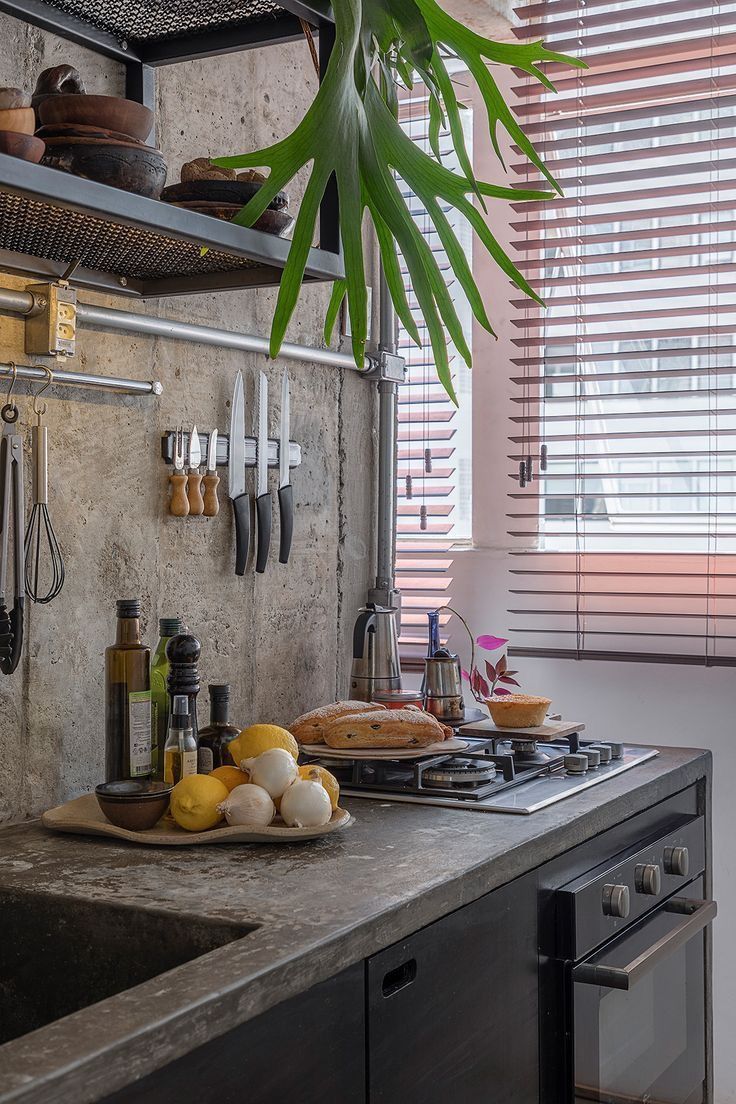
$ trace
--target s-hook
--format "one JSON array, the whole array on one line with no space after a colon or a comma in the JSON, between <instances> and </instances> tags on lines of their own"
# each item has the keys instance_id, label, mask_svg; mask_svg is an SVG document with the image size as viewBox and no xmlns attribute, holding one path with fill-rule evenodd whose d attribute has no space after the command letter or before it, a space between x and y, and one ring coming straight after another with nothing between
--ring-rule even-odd
<instances>
[{"instance_id":1,"label":"s-hook","mask_svg":"<svg viewBox=\"0 0 736 1104\"><path fill-rule=\"evenodd\" d=\"M5 404L0 411L0 417L4 423L0 444L0 670L7 675L14 672L19 662L23 644L24 570L23 536L24 530L23 440L21 435L13 430L20 411L11 399L17 375L16 364L11 362L12 377ZM7 592L11 525L13 530L14 604L10 611L7 607Z\"/></svg>"},{"instance_id":2,"label":"s-hook","mask_svg":"<svg viewBox=\"0 0 736 1104\"><path fill-rule=\"evenodd\" d=\"M44 604L49 602L58 595L63 586L65 578L64 561L48 510L48 446L47 429L42 420L47 408L46 403L39 403L40 397L53 381L53 371L45 365L39 365L46 374L46 381L33 397L33 409L38 421L32 428L32 470L33 504L26 532L24 548L25 568L25 585L28 595L33 602ZM41 573L42 543L46 545L50 566ZM46 583L46 594L40 594L39 581L40 574L42 584Z\"/></svg>"}]
</instances>

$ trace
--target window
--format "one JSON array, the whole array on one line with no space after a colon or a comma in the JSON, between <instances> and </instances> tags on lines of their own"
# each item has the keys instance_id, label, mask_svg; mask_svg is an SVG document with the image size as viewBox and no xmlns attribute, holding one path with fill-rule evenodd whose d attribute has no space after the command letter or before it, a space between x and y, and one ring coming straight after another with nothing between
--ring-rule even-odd
<instances>
[{"instance_id":1,"label":"window","mask_svg":"<svg viewBox=\"0 0 736 1104\"><path fill-rule=\"evenodd\" d=\"M585 57L590 70L572 75L551 64L548 75L559 78L556 97L523 78L516 87L519 117L564 189L564 198L514 208L513 228L519 268L547 302L547 310L514 296L514 397L510 510L512 636L521 654L736 664L736 220L736 162L731 155L736 135L736 52L732 51L736 5L670 1L643 7L634 0L541 0L516 9L524 21L515 33L523 40L544 37L551 48ZM534 180L521 156L512 167L521 179Z\"/></svg>"},{"instance_id":2,"label":"window","mask_svg":"<svg viewBox=\"0 0 736 1104\"><path fill-rule=\"evenodd\" d=\"M406 359L409 377L399 394L398 462L397 581L402 590L401 645L402 662L407 666L426 655L427 631L427 612L451 601L452 544L471 539L471 401L470 374L449 349L460 409L453 405L438 381L428 342L420 350L400 327L399 350ZM406 133L425 149L429 149L427 102L418 85L401 100L400 117ZM413 216L441 262L445 254L422 205L404 185L402 192L411 205ZM450 288L469 346L471 342L471 312L461 289L454 283ZM450 223L470 257L472 251L471 232L466 220L452 209L446 210ZM445 133L440 138L443 161L450 169L456 167L449 135ZM472 111L463 112L468 149L472 156ZM409 301L421 335L425 329L407 281Z\"/></svg>"}]
</instances>

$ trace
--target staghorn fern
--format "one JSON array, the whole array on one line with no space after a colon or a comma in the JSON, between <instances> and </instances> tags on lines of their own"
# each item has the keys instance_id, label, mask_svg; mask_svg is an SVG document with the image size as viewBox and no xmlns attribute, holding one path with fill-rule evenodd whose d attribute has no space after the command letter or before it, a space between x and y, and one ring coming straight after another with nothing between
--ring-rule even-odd
<instances>
[{"instance_id":1,"label":"staghorn fern","mask_svg":"<svg viewBox=\"0 0 736 1104\"><path fill-rule=\"evenodd\" d=\"M520 69L552 89L552 83L538 67L540 62L560 62L583 68L582 62L548 51L541 42L516 45L488 41L457 22L432 0L333 0L336 39L324 79L305 117L289 137L263 150L215 160L216 165L232 168L269 166L268 180L233 220L251 227L279 191L309 162L312 168L295 225L288 260L283 273L271 331L270 355L276 358L298 298L322 196L334 173L340 202L340 230L346 277L335 283L326 318L325 339L329 342L342 299L347 295L355 363L363 365L368 324L367 295L361 228L365 210L373 221L390 295L403 326L417 344L422 344L407 299L397 254L402 256L428 332L438 377L455 402L447 346L448 337L470 368L471 358L447 285L429 247L415 223L395 179L398 175L424 205L477 321L492 334L493 330L466 258L442 208L450 205L464 215L494 260L523 293L540 300L491 233L473 197L484 210L486 198L510 201L546 199L560 190L504 100L487 63ZM503 127L555 191L511 189L476 180L466 149L458 105L445 58L460 58L478 84L488 116L491 141L501 161L497 127ZM416 146L399 125L395 72L408 89L418 76L428 89L431 156ZM440 164L438 137L443 124L449 128L461 171L454 173Z\"/></svg>"}]
</instances>

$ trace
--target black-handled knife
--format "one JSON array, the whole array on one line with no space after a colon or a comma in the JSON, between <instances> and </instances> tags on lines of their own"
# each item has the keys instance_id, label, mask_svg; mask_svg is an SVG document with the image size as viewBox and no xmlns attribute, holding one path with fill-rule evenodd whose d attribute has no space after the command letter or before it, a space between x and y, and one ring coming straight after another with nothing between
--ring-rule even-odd
<instances>
[{"instance_id":1,"label":"black-handled knife","mask_svg":"<svg viewBox=\"0 0 736 1104\"><path fill-rule=\"evenodd\" d=\"M242 372L237 373L231 411L229 445L229 483L228 492L233 504L236 544L235 572L239 577L245 574L250 542L250 503L245 484L245 429L244 390Z\"/></svg>"},{"instance_id":2,"label":"black-handled knife","mask_svg":"<svg viewBox=\"0 0 736 1104\"><path fill-rule=\"evenodd\" d=\"M278 493L280 517L280 539L279 562L285 565L288 561L292 542L294 516L292 487L290 483L290 400L288 371L283 371L282 386L279 453L279 484Z\"/></svg>"},{"instance_id":3,"label":"black-handled knife","mask_svg":"<svg viewBox=\"0 0 736 1104\"><path fill-rule=\"evenodd\" d=\"M268 379L261 370L259 382L258 426L257 441L257 474L256 503L257 537L256 572L261 573L265 572L270 545L272 505L268 485Z\"/></svg>"}]
</instances>

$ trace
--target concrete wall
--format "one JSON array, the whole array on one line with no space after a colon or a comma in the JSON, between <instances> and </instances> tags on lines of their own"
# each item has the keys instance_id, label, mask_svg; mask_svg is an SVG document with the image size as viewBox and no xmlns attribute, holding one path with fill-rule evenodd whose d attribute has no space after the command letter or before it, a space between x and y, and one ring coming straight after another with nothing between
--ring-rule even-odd
<instances>
[{"instance_id":1,"label":"concrete wall","mask_svg":"<svg viewBox=\"0 0 736 1104\"><path fill-rule=\"evenodd\" d=\"M115 598L139 595L144 603L146 639L155 644L158 615L181 614L203 642L200 724L208 717L207 681L229 681L233 689L232 720L245 724L258 720L288 722L305 709L330 700L344 690L351 624L373 572L374 388L352 372L289 362L293 438L302 444L304 464L293 475L297 517L290 565L279 566L273 550L267 574L236 579L233 572L233 532L223 473L220 517L176 519L167 516L167 470L160 460L160 433L178 423L228 431L230 397L237 368L245 373L248 423L254 412L254 385L259 367L269 374L274 398L270 429L276 431L281 365L250 355L172 342L87 331L80 336L78 364L90 371L163 381L162 397L142 399L55 389L49 402L50 510L65 556L67 580L61 595L50 605L29 608L25 652L15 676L0 678L0 822L21 819L88 789L103 776L103 651L115 634ZM175 182L181 162L195 156L231 153L267 144L291 130L315 92L315 76L305 43L159 70L159 139ZM120 66L1 16L0 83L33 88L38 71L67 60L83 71L89 92L121 94L124 80ZM267 335L276 296L274 289L165 300L137 309ZM319 346L328 287L306 289L288 339ZM0 360L24 361L22 321L0 317ZM125 307L126 302L83 293L81 300ZM32 422L30 399L20 398L22 427ZM25 286L0 273L0 285Z\"/></svg>"}]
</instances>

